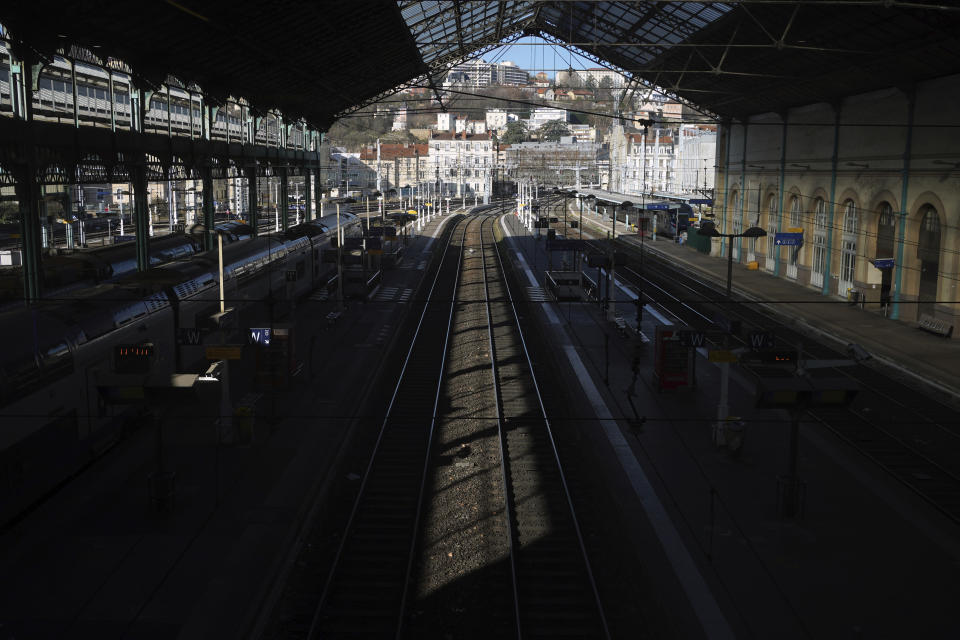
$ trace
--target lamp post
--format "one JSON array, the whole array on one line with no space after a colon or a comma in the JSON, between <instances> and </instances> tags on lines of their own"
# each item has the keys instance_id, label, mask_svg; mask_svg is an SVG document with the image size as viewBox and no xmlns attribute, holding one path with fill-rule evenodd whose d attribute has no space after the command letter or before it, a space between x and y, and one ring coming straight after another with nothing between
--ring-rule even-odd
<instances>
[{"instance_id":1,"label":"lamp post","mask_svg":"<svg viewBox=\"0 0 960 640\"><path fill-rule=\"evenodd\" d=\"M765 230L759 227L751 227L739 234L724 234L717 231L715 224L711 221L707 221L702 223L698 234L710 237L723 237L731 239L740 237L749 238L754 238L765 237L767 234ZM727 273L726 296L729 298L731 294L732 272L732 252L728 246L728 264Z\"/></svg>"}]
</instances>

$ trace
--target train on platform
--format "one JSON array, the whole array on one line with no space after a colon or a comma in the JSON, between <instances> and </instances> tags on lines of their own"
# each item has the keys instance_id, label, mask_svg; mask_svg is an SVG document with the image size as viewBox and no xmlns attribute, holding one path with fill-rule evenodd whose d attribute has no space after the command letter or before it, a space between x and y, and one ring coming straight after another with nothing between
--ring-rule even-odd
<instances>
[{"instance_id":1,"label":"train on platform","mask_svg":"<svg viewBox=\"0 0 960 640\"><path fill-rule=\"evenodd\" d=\"M104 390L123 373L120 355L132 351L149 354L151 374L163 376L179 372L205 370L205 349L199 338L220 305L219 251L195 252L188 238L169 238L171 252L179 241L185 255L142 273L133 271L122 277L77 289L30 307L0 312L0 330L6 338L0 358L0 461L0 524L8 522L110 447L137 418L128 407L112 404ZM240 325L264 300L283 300L305 296L315 289L333 286L337 266L323 261L323 251L338 234L336 215L330 215L278 232L223 246L223 295L237 311ZM362 234L359 217L341 212L339 234L344 238ZM102 274L117 264L91 258L77 263Z\"/></svg>"},{"instance_id":2,"label":"train on platform","mask_svg":"<svg viewBox=\"0 0 960 640\"><path fill-rule=\"evenodd\" d=\"M692 222L696 219L696 215L691 205L685 203L672 201L657 201L645 203L647 217L651 220L656 216L656 233L670 237L674 237L688 230Z\"/></svg>"},{"instance_id":3,"label":"train on platform","mask_svg":"<svg viewBox=\"0 0 960 640\"><path fill-rule=\"evenodd\" d=\"M58 298L70 291L102 283L111 282L136 270L136 247L132 237L123 235L123 242L102 247L71 250L59 250L42 258L40 267L41 281L45 297ZM198 231L203 227L195 227L192 233L173 233L149 239L149 266L153 267L200 253L202 249L202 237ZM23 301L23 287L21 269L17 266L2 266L0 270L0 312ZM253 238L253 229L240 221L228 221L217 224L213 229L230 244Z\"/></svg>"}]
</instances>

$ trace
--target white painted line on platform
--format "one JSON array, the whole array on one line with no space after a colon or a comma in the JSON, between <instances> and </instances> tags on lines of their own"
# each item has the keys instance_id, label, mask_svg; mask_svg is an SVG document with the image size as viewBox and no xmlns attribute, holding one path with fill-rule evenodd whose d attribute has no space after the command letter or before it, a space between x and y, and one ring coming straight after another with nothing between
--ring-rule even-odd
<instances>
[{"instance_id":1,"label":"white painted line on platform","mask_svg":"<svg viewBox=\"0 0 960 640\"><path fill-rule=\"evenodd\" d=\"M671 321L659 313L651 306L647 304L648 305L644 305L644 309L652 315L662 324L667 326L671 326L673 325L672 321Z\"/></svg>"},{"instance_id":2,"label":"white painted line on platform","mask_svg":"<svg viewBox=\"0 0 960 640\"><path fill-rule=\"evenodd\" d=\"M521 267L526 274L531 286L539 287L540 285L521 252L515 245L513 241L513 236L505 222L505 217L500 217L500 223L505 233L514 245L514 252ZM541 306L551 324L557 325L561 324L559 319L552 307L552 303L543 303Z\"/></svg>"},{"instance_id":3,"label":"white painted line on platform","mask_svg":"<svg viewBox=\"0 0 960 640\"><path fill-rule=\"evenodd\" d=\"M603 430L632 486L694 610L707 637L713 639L734 639L734 635L718 604L678 533L671 519L622 433L574 347L566 344L564 351L585 393L602 425Z\"/></svg>"},{"instance_id":4,"label":"white painted line on platform","mask_svg":"<svg viewBox=\"0 0 960 640\"><path fill-rule=\"evenodd\" d=\"M441 230L445 224L452 216L445 216L439 223L433 231L430 237L423 250L425 252L429 251L431 246L434 241L439 235Z\"/></svg>"}]
</instances>

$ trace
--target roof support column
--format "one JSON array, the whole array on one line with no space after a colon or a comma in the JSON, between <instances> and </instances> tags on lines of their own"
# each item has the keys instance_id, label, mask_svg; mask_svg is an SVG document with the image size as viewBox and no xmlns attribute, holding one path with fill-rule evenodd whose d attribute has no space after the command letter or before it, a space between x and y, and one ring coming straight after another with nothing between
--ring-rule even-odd
<instances>
[{"instance_id":1,"label":"roof support column","mask_svg":"<svg viewBox=\"0 0 960 640\"><path fill-rule=\"evenodd\" d=\"M749 122L747 119L743 125L743 145L741 175L740 185L741 184L739 201L740 209L739 213L740 219L740 224L739 231L733 231L741 234L744 230L746 203L748 199L748 185L746 181L746 161L747 149L748 127ZM746 239L741 236L735 240L738 244L737 259L738 263L743 262L743 252ZM731 252L732 246L733 239L731 239Z\"/></svg>"},{"instance_id":2,"label":"roof support column","mask_svg":"<svg viewBox=\"0 0 960 640\"><path fill-rule=\"evenodd\" d=\"M834 106L834 136L831 160L831 182L829 198L829 208L827 228L826 257L824 271L824 277L821 291L822 295L829 295L830 291L832 249L834 234L834 224L836 207L835 200L839 144L839 130L842 104L839 100Z\"/></svg>"},{"instance_id":3,"label":"roof support column","mask_svg":"<svg viewBox=\"0 0 960 640\"><path fill-rule=\"evenodd\" d=\"M259 228L258 193L257 163L255 159L251 164L243 169L246 174L248 186L247 192L248 202L247 206L248 210L249 225L252 227L252 234L255 238L258 234Z\"/></svg>"},{"instance_id":4,"label":"roof support column","mask_svg":"<svg viewBox=\"0 0 960 640\"><path fill-rule=\"evenodd\" d=\"M304 221L307 222L315 218L312 213L312 176L313 170L309 168L305 168L303 172L304 174Z\"/></svg>"},{"instance_id":5,"label":"roof support column","mask_svg":"<svg viewBox=\"0 0 960 640\"><path fill-rule=\"evenodd\" d=\"M284 232L289 228L288 193L289 186L288 181L288 168L285 166L279 168L279 201L278 205L280 209L281 223L281 228Z\"/></svg>"},{"instance_id":6,"label":"roof support column","mask_svg":"<svg viewBox=\"0 0 960 640\"><path fill-rule=\"evenodd\" d=\"M204 221L204 226L205 230L204 243L205 250L211 250L215 248L214 213L214 197L213 188L212 167L209 163L205 163L201 168Z\"/></svg>"},{"instance_id":7,"label":"roof support column","mask_svg":"<svg viewBox=\"0 0 960 640\"><path fill-rule=\"evenodd\" d=\"M903 261L906 221L908 210L907 202L910 172L916 93L915 87L911 87L907 93L908 108L906 141L901 174L902 185L900 203L900 216L897 243L897 254L895 264L896 273L891 314L891 319L898 320L900 313L899 302L901 294L902 278L904 267Z\"/></svg>"},{"instance_id":8,"label":"roof support column","mask_svg":"<svg viewBox=\"0 0 960 640\"><path fill-rule=\"evenodd\" d=\"M779 200L778 207L776 232L782 232L783 210L784 199L786 158L788 122L788 112L783 112L782 117L783 122L779 176ZM780 273L780 257L781 251L780 247L774 244L774 250L776 253L776 257L774 261L774 276L777 277Z\"/></svg>"},{"instance_id":9,"label":"roof support column","mask_svg":"<svg viewBox=\"0 0 960 640\"><path fill-rule=\"evenodd\" d=\"M323 214L322 207L322 185L323 181L322 178L324 174L322 165L318 161L318 166L316 172L317 173L314 185L316 204L316 218L320 218ZM317 154L319 158L319 144L318 146Z\"/></svg>"},{"instance_id":10,"label":"roof support column","mask_svg":"<svg viewBox=\"0 0 960 640\"><path fill-rule=\"evenodd\" d=\"M724 183L721 201L722 207L723 233L731 233L728 217L728 198L730 151L732 132L732 121L727 120L724 127L725 131L725 158L723 167L724 177ZM725 244L726 238L720 237L720 257L725 256Z\"/></svg>"},{"instance_id":11,"label":"roof support column","mask_svg":"<svg viewBox=\"0 0 960 640\"><path fill-rule=\"evenodd\" d=\"M39 299L42 285L40 276L41 248L41 232L40 228L41 210L41 191L38 183L36 167L32 162L28 162L14 169L16 178L15 189L18 201L23 254L23 272L24 299L27 304L35 302ZM25 150L25 157L32 157L33 150Z\"/></svg>"},{"instance_id":12,"label":"roof support column","mask_svg":"<svg viewBox=\"0 0 960 640\"><path fill-rule=\"evenodd\" d=\"M134 211L137 270L144 273L149 267L149 228L150 224L149 215L149 197L146 173L145 157L141 156L133 167Z\"/></svg>"}]
</instances>

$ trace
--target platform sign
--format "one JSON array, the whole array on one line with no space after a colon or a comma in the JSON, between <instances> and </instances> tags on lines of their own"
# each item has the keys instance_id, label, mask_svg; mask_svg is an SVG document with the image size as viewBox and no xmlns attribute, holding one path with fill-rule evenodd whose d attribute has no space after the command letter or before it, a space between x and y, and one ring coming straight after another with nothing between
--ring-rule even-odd
<instances>
[{"instance_id":1,"label":"platform sign","mask_svg":"<svg viewBox=\"0 0 960 640\"><path fill-rule=\"evenodd\" d=\"M704 346L706 336L702 331L688 330L679 330L679 341L683 346L698 348Z\"/></svg>"},{"instance_id":2,"label":"platform sign","mask_svg":"<svg viewBox=\"0 0 960 640\"><path fill-rule=\"evenodd\" d=\"M762 349L774 349L775 337L773 331L754 331L749 333L748 338L748 344L750 348L755 350Z\"/></svg>"},{"instance_id":3,"label":"platform sign","mask_svg":"<svg viewBox=\"0 0 960 640\"><path fill-rule=\"evenodd\" d=\"M803 242L803 234L802 233L776 233L774 239L774 246L800 246Z\"/></svg>"},{"instance_id":4,"label":"platform sign","mask_svg":"<svg viewBox=\"0 0 960 640\"><path fill-rule=\"evenodd\" d=\"M704 205L713 206L713 199L689 199L687 202L692 205Z\"/></svg>"},{"instance_id":5,"label":"platform sign","mask_svg":"<svg viewBox=\"0 0 960 640\"><path fill-rule=\"evenodd\" d=\"M292 327L275 327L272 332L270 344L256 349L256 379L260 388L264 390L280 390L288 387L297 370Z\"/></svg>"},{"instance_id":6,"label":"platform sign","mask_svg":"<svg viewBox=\"0 0 960 640\"><path fill-rule=\"evenodd\" d=\"M199 328L182 327L178 329L177 341L179 345L192 346L196 346L201 344L203 334L207 333Z\"/></svg>"},{"instance_id":7,"label":"platform sign","mask_svg":"<svg viewBox=\"0 0 960 640\"><path fill-rule=\"evenodd\" d=\"M652 203L644 205L644 208L648 210L669 210L672 205L665 203Z\"/></svg>"},{"instance_id":8,"label":"platform sign","mask_svg":"<svg viewBox=\"0 0 960 640\"><path fill-rule=\"evenodd\" d=\"M270 345L272 333L272 329L268 327L262 328L250 328L248 331L248 342L251 344L258 344L266 346Z\"/></svg>"},{"instance_id":9,"label":"platform sign","mask_svg":"<svg viewBox=\"0 0 960 640\"><path fill-rule=\"evenodd\" d=\"M878 258L871 261L874 267L878 269L892 269L895 265L895 258Z\"/></svg>"},{"instance_id":10,"label":"platform sign","mask_svg":"<svg viewBox=\"0 0 960 640\"><path fill-rule=\"evenodd\" d=\"M209 360L238 360L242 359L242 353L243 345L220 345L218 346L208 346L205 350L205 357Z\"/></svg>"},{"instance_id":11,"label":"platform sign","mask_svg":"<svg viewBox=\"0 0 960 640\"><path fill-rule=\"evenodd\" d=\"M673 389L692 385L693 357L693 351L680 342L680 331L657 325L655 339L654 379L660 389Z\"/></svg>"}]
</instances>

